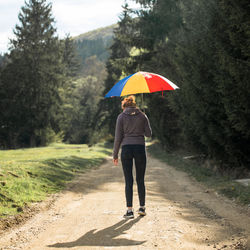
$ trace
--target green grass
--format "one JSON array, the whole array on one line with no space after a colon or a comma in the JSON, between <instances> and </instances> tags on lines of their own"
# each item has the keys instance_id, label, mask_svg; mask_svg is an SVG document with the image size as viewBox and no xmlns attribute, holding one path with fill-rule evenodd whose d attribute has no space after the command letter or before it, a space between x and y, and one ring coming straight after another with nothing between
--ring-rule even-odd
<instances>
[{"instance_id":1,"label":"green grass","mask_svg":"<svg viewBox=\"0 0 250 250\"><path fill-rule=\"evenodd\" d=\"M215 172L208 168L203 167L201 163L193 160L187 160L183 159L184 154L179 152L177 153L171 153L164 151L158 143L151 143L148 147L149 153L153 156L166 163L174 167L179 170L187 172L191 176L192 176L198 181L204 184L209 188L214 190L230 198L243 205L250 204L250 186L244 186L236 182L228 175L223 175Z\"/></svg>"},{"instance_id":2,"label":"green grass","mask_svg":"<svg viewBox=\"0 0 250 250\"><path fill-rule=\"evenodd\" d=\"M88 169L94 166L100 165L107 156L111 154L111 149L103 144L99 144L90 148L86 145L53 144L48 147L33 148L29 149L7 150L0 150L0 217L2 217L15 214L21 211L24 206L32 202L41 201L50 194L60 191L64 188L66 183L70 182L77 174L85 172Z\"/></svg>"}]
</instances>

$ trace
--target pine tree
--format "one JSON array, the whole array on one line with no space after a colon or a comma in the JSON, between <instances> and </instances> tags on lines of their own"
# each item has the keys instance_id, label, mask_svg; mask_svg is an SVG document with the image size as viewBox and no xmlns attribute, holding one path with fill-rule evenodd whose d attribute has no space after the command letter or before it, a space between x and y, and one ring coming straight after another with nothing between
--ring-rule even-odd
<instances>
[{"instance_id":1,"label":"pine tree","mask_svg":"<svg viewBox=\"0 0 250 250\"><path fill-rule=\"evenodd\" d=\"M80 60L77 54L76 45L73 39L68 35L67 34L66 38L61 41L63 46L63 61L65 65L66 71L67 71L66 76L70 78L74 78L78 75L80 67Z\"/></svg>"},{"instance_id":2,"label":"pine tree","mask_svg":"<svg viewBox=\"0 0 250 250\"><path fill-rule=\"evenodd\" d=\"M247 33L248 31L247 2L242 1L237 3L233 1L201 1L197 4L192 1L185 1L182 6L184 22L184 28L178 32L173 42L177 42L174 51L176 57L174 61L177 69L176 73L181 78L181 89L180 94L173 107L180 116L180 125L182 123L183 133L188 141L192 142L196 149L201 151L221 163L239 166L245 165L249 165L249 128L249 89L248 85L249 67L249 54Z\"/></svg>"},{"instance_id":3,"label":"pine tree","mask_svg":"<svg viewBox=\"0 0 250 250\"><path fill-rule=\"evenodd\" d=\"M0 111L1 109L0 116L0 148L6 148L7 144L8 126L7 127L8 121L8 115L9 115L8 111L7 107L8 109L9 98L11 98L9 95L8 90L9 89L5 88L3 77L3 72L5 68L8 64L9 62L8 58L8 54L4 54L6 55L0 55Z\"/></svg>"},{"instance_id":4,"label":"pine tree","mask_svg":"<svg viewBox=\"0 0 250 250\"><path fill-rule=\"evenodd\" d=\"M179 1L167 0L160 0L156 1L152 0L148 0L144 1L138 1L145 7L138 11L138 17L133 25L134 32L130 33L134 36L130 38L134 43L134 45L138 52L132 55L133 66L135 71L141 70L142 71L154 72L165 76L175 82L177 78L175 72L176 74L175 66L171 60L173 56L170 49L172 45L170 42L172 40L172 36L177 32L182 23L180 12ZM161 93L155 93L145 96L147 106L146 111L150 119L152 128L154 132L154 136L158 138L166 148L171 149L175 148L178 143L178 138L179 130L177 122L178 120L178 115L171 109L169 96L173 94L171 93L167 92L163 97Z\"/></svg>"},{"instance_id":5,"label":"pine tree","mask_svg":"<svg viewBox=\"0 0 250 250\"><path fill-rule=\"evenodd\" d=\"M183 1L161 0L136 0L145 6L139 13L129 39L133 41L139 53L130 58L135 69L156 71L175 82L180 87L180 91L169 93L163 98L156 94L148 96L148 109L154 133L163 144L169 148L175 145L177 136L182 144L184 144L211 157L224 166L249 166L250 142L249 124L250 120L249 85L249 10L249 1L235 1L231 0L209 1L202 0L198 1L187 0Z\"/></svg>"},{"instance_id":6,"label":"pine tree","mask_svg":"<svg viewBox=\"0 0 250 250\"><path fill-rule=\"evenodd\" d=\"M20 24L16 25L14 32L15 38L11 40L10 55L9 57L11 61L4 73L5 85L9 90L13 99L9 104L10 115L9 120L14 122L8 124L10 131L9 135L11 144L15 143L21 146L29 145L27 146L45 145L48 141L53 128L56 114L60 112L60 97L58 90L64 84L64 70L62 56L62 46L56 34L56 30L54 26L54 19L51 12L52 8L51 4L47 4L45 0L29 0L21 10L19 17Z\"/></svg>"},{"instance_id":7,"label":"pine tree","mask_svg":"<svg viewBox=\"0 0 250 250\"><path fill-rule=\"evenodd\" d=\"M221 0L218 4L219 15L217 17L217 21L214 27L213 32L216 38L215 43L216 49L215 60L215 64L219 71L214 78L218 85L218 92L220 93L224 109L225 109L226 122L224 122L224 130L226 135L226 139L223 144L224 148L224 154L229 162L235 165L239 166L243 165L250 166L249 153L250 155L250 134L249 130L250 122L250 81L249 83L250 72L249 68L250 64L249 58L250 54L249 16L250 6L248 1L240 1L236 2L232 0L227 1Z\"/></svg>"},{"instance_id":8,"label":"pine tree","mask_svg":"<svg viewBox=\"0 0 250 250\"><path fill-rule=\"evenodd\" d=\"M118 26L114 31L114 36L113 43L110 48L110 56L106 64L107 72L107 77L104 84L105 88L103 94L104 95L112 88L115 83L119 81L121 77L124 77L132 73L130 70L134 68L131 66L130 53L132 46L131 34L134 20L130 15L131 11L127 3L123 7L123 11L119 21ZM100 103L100 109L98 119L100 121L98 125L102 128L104 124L107 126L109 134L114 134L115 129L116 119L118 115L121 111L119 98L109 98L103 99Z\"/></svg>"}]
</instances>

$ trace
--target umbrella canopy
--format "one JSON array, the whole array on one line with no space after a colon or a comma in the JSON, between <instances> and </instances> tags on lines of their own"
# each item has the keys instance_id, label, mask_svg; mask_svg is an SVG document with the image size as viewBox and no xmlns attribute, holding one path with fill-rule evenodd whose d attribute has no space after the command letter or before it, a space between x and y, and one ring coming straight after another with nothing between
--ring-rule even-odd
<instances>
[{"instance_id":1,"label":"umbrella canopy","mask_svg":"<svg viewBox=\"0 0 250 250\"><path fill-rule=\"evenodd\" d=\"M141 93L150 93L159 91L170 90L174 90L180 88L166 78L160 75L152 73L144 72L140 71L136 73L126 77L121 80L114 85L111 89L104 97L123 96Z\"/></svg>"}]
</instances>

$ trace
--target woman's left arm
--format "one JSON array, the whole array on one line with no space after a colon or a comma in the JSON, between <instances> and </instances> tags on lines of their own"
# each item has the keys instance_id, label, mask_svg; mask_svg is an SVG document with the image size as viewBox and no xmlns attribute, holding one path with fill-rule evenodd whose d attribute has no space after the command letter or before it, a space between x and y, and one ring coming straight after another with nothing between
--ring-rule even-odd
<instances>
[{"instance_id":1,"label":"woman's left arm","mask_svg":"<svg viewBox=\"0 0 250 250\"><path fill-rule=\"evenodd\" d=\"M115 133L115 137L113 153L113 159L118 159L118 155L120 147L123 137L123 132L122 117L119 115L117 119Z\"/></svg>"}]
</instances>

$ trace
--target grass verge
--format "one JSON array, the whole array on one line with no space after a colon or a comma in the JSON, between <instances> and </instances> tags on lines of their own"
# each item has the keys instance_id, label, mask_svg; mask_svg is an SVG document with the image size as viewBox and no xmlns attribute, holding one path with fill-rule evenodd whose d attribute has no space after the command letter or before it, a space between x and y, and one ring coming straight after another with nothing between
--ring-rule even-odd
<instances>
[{"instance_id":1,"label":"grass verge","mask_svg":"<svg viewBox=\"0 0 250 250\"><path fill-rule=\"evenodd\" d=\"M229 198L233 199L237 202L244 205L250 204L250 186L244 186L236 182L228 175L224 176L211 170L211 169L203 167L202 164L196 161L183 159L183 155L180 153L171 153L164 151L158 143L152 143L148 145L148 150L151 155L164 162L174 167L179 170L187 172L189 175L194 177L197 181L202 183L206 185L207 187L212 189L228 197Z\"/></svg>"},{"instance_id":2,"label":"grass verge","mask_svg":"<svg viewBox=\"0 0 250 250\"><path fill-rule=\"evenodd\" d=\"M48 194L55 193L63 189L66 183L70 182L77 174L82 173L91 167L100 165L107 156L111 154L111 148L103 144L99 144L90 148L86 145L54 144L48 147L12 150L0 150L0 218L19 213L17 212L22 212L24 206L25 206L32 202L42 201Z\"/></svg>"}]
</instances>

